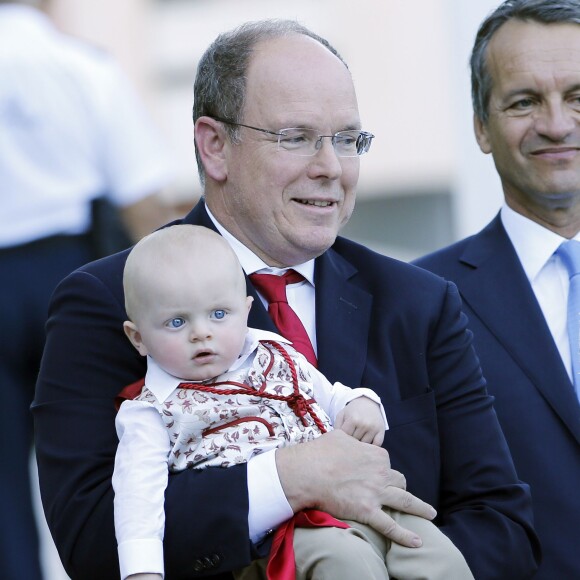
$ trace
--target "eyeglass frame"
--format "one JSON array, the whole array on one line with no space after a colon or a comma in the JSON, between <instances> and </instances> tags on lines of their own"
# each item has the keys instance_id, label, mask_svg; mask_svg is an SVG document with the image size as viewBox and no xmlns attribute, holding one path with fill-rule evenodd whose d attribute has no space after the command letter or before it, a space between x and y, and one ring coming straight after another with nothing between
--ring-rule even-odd
<instances>
[{"instance_id":1,"label":"eyeglass frame","mask_svg":"<svg viewBox=\"0 0 580 580\"><path fill-rule=\"evenodd\" d=\"M211 116L211 118L219 122L234 126L238 126L247 128L278 137L277 145L278 149L286 152L292 155L304 157L314 157L321 148L323 138L330 138L334 150L338 157L345 158L354 158L359 157L368 151L375 135L369 132L355 129L339 131L332 135L317 135L318 138L315 143L315 148L313 153L309 155L303 155L286 150L280 146L280 138L286 135L282 132L291 129L307 129L311 131L316 131L315 129L303 127L291 127L280 129L277 132L233 121L216 116ZM359 152L357 146L357 151L355 155L341 155L336 151L335 142L336 136L341 133L351 132L349 131L358 131L359 135L367 140L368 145Z\"/></svg>"}]
</instances>

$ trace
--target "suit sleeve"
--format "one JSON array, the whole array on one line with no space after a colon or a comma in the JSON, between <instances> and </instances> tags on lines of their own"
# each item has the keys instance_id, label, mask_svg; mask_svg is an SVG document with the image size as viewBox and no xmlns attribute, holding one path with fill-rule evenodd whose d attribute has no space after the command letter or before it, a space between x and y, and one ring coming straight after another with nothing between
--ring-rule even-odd
<instances>
[{"instance_id":1,"label":"suit sleeve","mask_svg":"<svg viewBox=\"0 0 580 580\"><path fill-rule=\"evenodd\" d=\"M73 579L87 580L120 577L114 531L112 475L117 444L114 398L123 387L143 377L145 373L145 360L136 353L122 331L122 323L126 316L121 300L109 289L120 281L106 283L87 270L79 270L63 281L56 290L51 304L47 326L47 339L33 406L37 457L42 498L47 520L65 568ZM248 509L246 465L226 469L190 470L170 476L166 496L165 565L168 578L201 577L247 565L256 554L248 536Z\"/></svg>"},{"instance_id":2,"label":"suit sleeve","mask_svg":"<svg viewBox=\"0 0 580 580\"><path fill-rule=\"evenodd\" d=\"M426 358L430 383L435 395L440 451L440 484L438 524L465 556L476 579L511 579L532 577L539 552L536 538L532 528L531 498L528 486L518 480L508 447L493 408L493 398L487 394L478 360L471 345L471 332L466 329L466 317L462 312L458 293L454 284L449 284L439 320L433 325Z\"/></svg>"}]
</instances>

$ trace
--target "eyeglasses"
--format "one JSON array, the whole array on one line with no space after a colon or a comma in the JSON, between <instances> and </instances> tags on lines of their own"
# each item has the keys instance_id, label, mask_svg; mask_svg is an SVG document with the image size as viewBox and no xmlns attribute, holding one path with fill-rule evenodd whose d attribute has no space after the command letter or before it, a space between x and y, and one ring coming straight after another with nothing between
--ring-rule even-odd
<instances>
[{"instance_id":1,"label":"eyeglasses","mask_svg":"<svg viewBox=\"0 0 580 580\"><path fill-rule=\"evenodd\" d=\"M288 128L272 131L232 121L218 117L213 117L216 121L235 126L239 126L272 135L277 137L278 150L300 156L314 156L321 147L323 138L329 138L337 156L342 157L357 157L369 151L374 135L368 132L359 130L350 130L340 131L332 135L320 135L317 130L309 128Z\"/></svg>"}]
</instances>

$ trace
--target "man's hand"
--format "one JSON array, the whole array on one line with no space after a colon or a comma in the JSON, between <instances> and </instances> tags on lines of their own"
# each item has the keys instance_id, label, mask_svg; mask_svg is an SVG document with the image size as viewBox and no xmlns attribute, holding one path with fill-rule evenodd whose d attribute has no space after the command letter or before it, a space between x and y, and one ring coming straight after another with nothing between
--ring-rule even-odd
<instances>
[{"instance_id":1,"label":"man's hand","mask_svg":"<svg viewBox=\"0 0 580 580\"><path fill-rule=\"evenodd\" d=\"M433 508L405 490L406 483L403 474L391 469L388 452L381 447L361 442L339 430L334 430L310 442L283 448L276 451L276 461L279 477L285 494L294 512L309 508L318 508L337 518L354 520L369 525L396 543L410 547L421 546L421 539L414 533L400 526L381 509L385 506L431 520L437 515Z\"/></svg>"},{"instance_id":2,"label":"man's hand","mask_svg":"<svg viewBox=\"0 0 580 580\"><path fill-rule=\"evenodd\" d=\"M381 411L380 405L374 401L364 396L352 400L337 414L334 427L343 431L347 434L352 436L360 441L380 446L384 440L385 428L385 423Z\"/></svg>"}]
</instances>

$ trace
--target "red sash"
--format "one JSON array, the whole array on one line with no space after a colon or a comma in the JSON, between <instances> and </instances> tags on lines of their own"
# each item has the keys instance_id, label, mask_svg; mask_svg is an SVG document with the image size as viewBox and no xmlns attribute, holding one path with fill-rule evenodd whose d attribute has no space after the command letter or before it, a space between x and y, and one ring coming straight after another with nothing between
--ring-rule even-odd
<instances>
[{"instance_id":1,"label":"red sash","mask_svg":"<svg viewBox=\"0 0 580 580\"><path fill-rule=\"evenodd\" d=\"M309 528L320 527L335 527L345 529L351 527L344 522L336 519L325 512L314 509L308 509L297 513L294 517L284 523L276 530L273 541L270 553L270 557L266 571L268 580L295 580L296 573L293 543L294 527L301 527Z\"/></svg>"}]
</instances>

